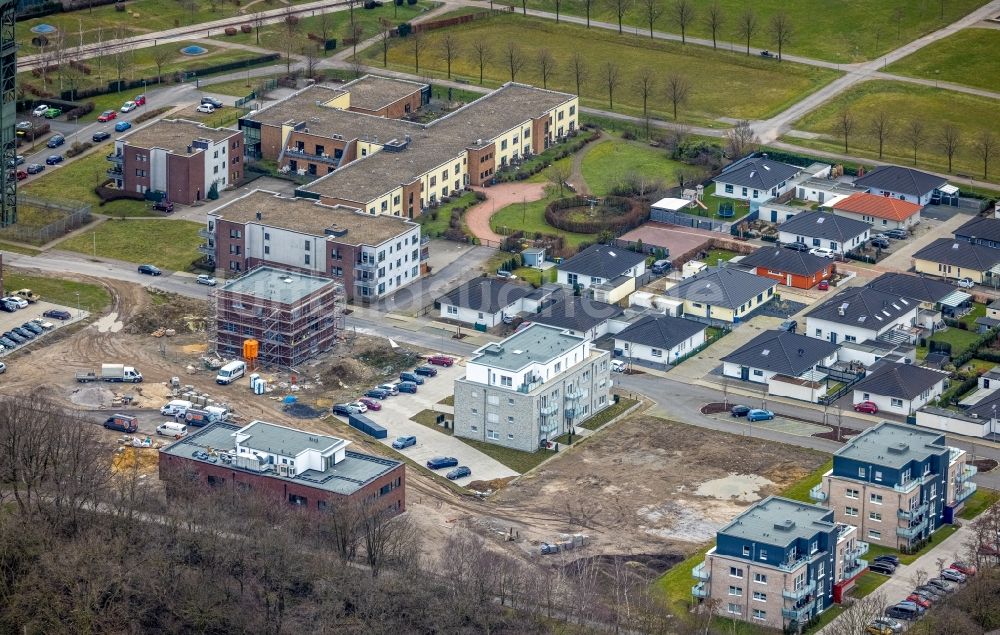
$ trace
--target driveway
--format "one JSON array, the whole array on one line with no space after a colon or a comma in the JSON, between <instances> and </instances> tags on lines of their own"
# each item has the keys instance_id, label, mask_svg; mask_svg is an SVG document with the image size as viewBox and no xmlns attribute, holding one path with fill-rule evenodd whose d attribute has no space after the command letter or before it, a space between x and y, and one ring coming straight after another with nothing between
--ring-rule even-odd
<instances>
[{"instance_id":1,"label":"driveway","mask_svg":"<svg viewBox=\"0 0 1000 635\"><path fill-rule=\"evenodd\" d=\"M697 355L684 361L670 371L670 378L682 382L691 383L708 375L721 364L720 360L764 331L774 329L782 322L782 318L759 316L737 326L731 332L714 343Z\"/></svg>"},{"instance_id":2,"label":"driveway","mask_svg":"<svg viewBox=\"0 0 1000 635\"><path fill-rule=\"evenodd\" d=\"M459 285L482 274L482 267L497 251L493 248L481 246L471 246L444 240L433 240L429 245L431 273L378 302L376 307L379 311L415 315L419 314L424 308L433 304L434 300Z\"/></svg>"},{"instance_id":3,"label":"driveway","mask_svg":"<svg viewBox=\"0 0 1000 635\"><path fill-rule=\"evenodd\" d=\"M917 226L915 237L906 241L878 264L876 268L886 271L907 271L911 268L913 254L939 238L952 236L953 231L970 220L971 215L958 213L944 221L924 220Z\"/></svg>"}]
</instances>

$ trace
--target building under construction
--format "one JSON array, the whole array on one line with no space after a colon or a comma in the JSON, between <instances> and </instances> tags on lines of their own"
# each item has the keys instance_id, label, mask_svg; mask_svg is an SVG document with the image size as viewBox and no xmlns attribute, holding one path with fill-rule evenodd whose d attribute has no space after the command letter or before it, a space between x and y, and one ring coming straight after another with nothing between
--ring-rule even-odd
<instances>
[{"instance_id":1,"label":"building under construction","mask_svg":"<svg viewBox=\"0 0 1000 635\"><path fill-rule=\"evenodd\" d=\"M17 183L15 171L8 168L15 165L16 151L15 125L16 121L16 93L15 86L17 69L16 62L17 44L15 34L15 18L16 0L0 0L0 159L3 163L4 169L0 171L0 227L6 227L15 223L17 219L17 202L16 197Z\"/></svg>"},{"instance_id":2,"label":"building under construction","mask_svg":"<svg viewBox=\"0 0 1000 635\"><path fill-rule=\"evenodd\" d=\"M344 288L342 284L331 279L262 265L217 288L214 294L216 310L215 347L218 355L226 357L241 357L244 353L244 343L249 340L257 341L257 360L261 365L292 368L331 348L343 327Z\"/></svg>"}]
</instances>

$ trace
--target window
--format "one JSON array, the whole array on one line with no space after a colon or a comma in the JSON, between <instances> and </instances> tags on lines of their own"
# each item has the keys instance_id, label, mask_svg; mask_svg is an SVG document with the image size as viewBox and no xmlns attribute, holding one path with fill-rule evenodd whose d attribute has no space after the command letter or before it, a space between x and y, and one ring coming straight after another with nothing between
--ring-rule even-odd
<instances>
[{"instance_id":1,"label":"window","mask_svg":"<svg viewBox=\"0 0 1000 635\"><path fill-rule=\"evenodd\" d=\"M478 412L479 412L477 408L471 408L472 415L473 414L478 414Z\"/></svg>"},{"instance_id":2,"label":"window","mask_svg":"<svg viewBox=\"0 0 1000 635\"><path fill-rule=\"evenodd\" d=\"M729 576L733 577L743 578L743 569L738 567L730 567Z\"/></svg>"},{"instance_id":3,"label":"window","mask_svg":"<svg viewBox=\"0 0 1000 635\"><path fill-rule=\"evenodd\" d=\"M662 355L663 353L661 349L660 349L655 348L651 349L651 355L658 358L663 356Z\"/></svg>"},{"instance_id":4,"label":"window","mask_svg":"<svg viewBox=\"0 0 1000 635\"><path fill-rule=\"evenodd\" d=\"M871 493L870 496L870 501L871 503L880 505L883 504L883 496L880 494ZM881 477L880 476L880 472L876 472L877 478Z\"/></svg>"},{"instance_id":5,"label":"window","mask_svg":"<svg viewBox=\"0 0 1000 635\"><path fill-rule=\"evenodd\" d=\"M882 517L881 513L877 512L870 512L869 515L869 520L872 521L877 522L881 522L882 518Z\"/></svg>"},{"instance_id":6,"label":"window","mask_svg":"<svg viewBox=\"0 0 1000 635\"><path fill-rule=\"evenodd\" d=\"M470 427L471 431L478 431L478 425L471 425Z\"/></svg>"},{"instance_id":7,"label":"window","mask_svg":"<svg viewBox=\"0 0 1000 635\"><path fill-rule=\"evenodd\" d=\"M850 517L857 517L858 515L858 508L849 506L845 508L845 514Z\"/></svg>"},{"instance_id":8,"label":"window","mask_svg":"<svg viewBox=\"0 0 1000 635\"><path fill-rule=\"evenodd\" d=\"M757 583L766 584L767 582L767 578L765 574L759 573L755 573L754 576L754 582Z\"/></svg>"},{"instance_id":9,"label":"window","mask_svg":"<svg viewBox=\"0 0 1000 635\"><path fill-rule=\"evenodd\" d=\"M750 546L744 545L742 549L742 555L745 557L749 557L751 552Z\"/></svg>"},{"instance_id":10,"label":"window","mask_svg":"<svg viewBox=\"0 0 1000 635\"><path fill-rule=\"evenodd\" d=\"M859 497L859 490L855 489L848 488L846 491L846 497L852 499L858 499Z\"/></svg>"},{"instance_id":11,"label":"window","mask_svg":"<svg viewBox=\"0 0 1000 635\"><path fill-rule=\"evenodd\" d=\"M289 502L293 505L302 506L307 506L307 498L293 494L289 494L288 498Z\"/></svg>"},{"instance_id":12,"label":"window","mask_svg":"<svg viewBox=\"0 0 1000 635\"><path fill-rule=\"evenodd\" d=\"M512 385L512 377L510 376L501 376L501 384L502 386L511 387Z\"/></svg>"},{"instance_id":13,"label":"window","mask_svg":"<svg viewBox=\"0 0 1000 635\"><path fill-rule=\"evenodd\" d=\"M766 593L754 591L753 594L753 598L755 601L766 602L767 598Z\"/></svg>"},{"instance_id":14,"label":"window","mask_svg":"<svg viewBox=\"0 0 1000 635\"><path fill-rule=\"evenodd\" d=\"M859 477L863 478L866 474L865 468L863 467L859 467L858 469L858 473Z\"/></svg>"},{"instance_id":15,"label":"window","mask_svg":"<svg viewBox=\"0 0 1000 635\"><path fill-rule=\"evenodd\" d=\"M304 264L309 265L310 263L310 256L309 254L305 254L304 257Z\"/></svg>"},{"instance_id":16,"label":"window","mask_svg":"<svg viewBox=\"0 0 1000 635\"><path fill-rule=\"evenodd\" d=\"M759 369L754 369L753 371L753 375L756 376L763 376L763 371Z\"/></svg>"},{"instance_id":17,"label":"window","mask_svg":"<svg viewBox=\"0 0 1000 635\"><path fill-rule=\"evenodd\" d=\"M891 406L897 408L899 408L903 407L903 400L896 398L891 398Z\"/></svg>"},{"instance_id":18,"label":"window","mask_svg":"<svg viewBox=\"0 0 1000 635\"><path fill-rule=\"evenodd\" d=\"M492 412L488 412L486 416L487 422L492 423L499 423L499 414Z\"/></svg>"},{"instance_id":19,"label":"window","mask_svg":"<svg viewBox=\"0 0 1000 635\"><path fill-rule=\"evenodd\" d=\"M726 184L724 189L726 193L732 194L734 189L732 184Z\"/></svg>"},{"instance_id":20,"label":"window","mask_svg":"<svg viewBox=\"0 0 1000 635\"><path fill-rule=\"evenodd\" d=\"M728 603L727 612L731 614L741 614L741 609L739 604L733 603Z\"/></svg>"},{"instance_id":21,"label":"window","mask_svg":"<svg viewBox=\"0 0 1000 635\"><path fill-rule=\"evenodd\" d=\"M875 470L874 475L874 480L877 481L882 481L882 472L879 470Z\"/></svg>"},{"instance_id":22,"label":"window","mask_svg":"<svg viewBox=\"0 0 1000 635\"><path fill-rule=\"evenodd\" d=\"M499 440L499 434L496 430L487 429L486 433L486 437L491 440Z\"/></svg>"},{"instance_id":23,"label":"window","mask_svg":"<svg viewBox=\"0 0 1000 635\"><path fill-rule=\"evenodd\" d=\"M733 596L742 596L742 587L734 586L729 586L728 595Z\"/></svg>"},{"instance_id":24,"label":"window","mask_svg":"<svg viewBox=\"0 0 1000 635\"><path fill-rule=\"evenodd\" d=\"M514 417L512 416L507 416L507 422L511 424L515 423L514 422Z\"/></svg>"},{"instance_id":25,"label":"window","mask_svg":"<svg viewBox=\"0 0 1000 635\"><path fill-rule=\"evenodd\" d=\"M815 336L818 337L822 337L822 329L818 328L816 329L815 330Z\"/></svg>"},{"instance_id":26,"label":"window","mask_svg":"<svg viewBox=\"0 0 1000 635\"><path fill-rule=\"evenodd\" d=\"M453 315L457 315L459 311L458 312L458 307L452 305L448 305L447 308L447 313Z\"/></svg>"},{"instance_id":27,"label":"window","mask_svg":"<svg viewBox=\"0 0 1000 635\"><path fill-rule=\"evenodd\" d=\"M499 405L499 397L494 395L492 395L487 397L487 401L488 405Z\"/></svg>"},{"instance_id":28,"label":"window","mask_svg":"<svg viewBox=\"0 0 1000 635\"><path fill-rule=\"evenodd\" d=\"M868 538L871 540L880 540L881 538L881 531L869 530L868 533Z\"/></svg>"},{"instance_id":29,"label":"window","mask_svg":"<svg viewBox=\"0 0 1000 635\"><path fill-rule=\"evenodd\" d=\"M763 561L767 561L767 550L765 549L761 549L759 553L759 559Z\"/></svg>"},{"instance_id":30,"label":"window","mask_svg":"<svg viewBox=\"0 0 1000 635\"><path fill-rule=\"evenodd\" d=\"M513 398L508 398L508 405L510 406L514 406L515 404L515 402Z\"/></svg>"}]
</instances>

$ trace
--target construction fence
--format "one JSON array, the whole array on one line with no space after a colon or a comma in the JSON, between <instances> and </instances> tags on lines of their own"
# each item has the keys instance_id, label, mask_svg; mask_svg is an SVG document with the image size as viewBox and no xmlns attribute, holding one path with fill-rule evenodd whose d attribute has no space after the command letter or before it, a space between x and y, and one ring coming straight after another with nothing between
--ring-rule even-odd
<instances>
[{"instance_id":1,"label":"construction fence","mask_svg":"<svg viewBox=\"0 0 1000 635\"><path fill-rule=\"evenodd\" d=\"M18 215L18 222L0 231L0 238L10 241L41 245L56 239L90 222L92 218L90 205L38 198L19 194L17 199Z\"/></svg>"}]
</instances>

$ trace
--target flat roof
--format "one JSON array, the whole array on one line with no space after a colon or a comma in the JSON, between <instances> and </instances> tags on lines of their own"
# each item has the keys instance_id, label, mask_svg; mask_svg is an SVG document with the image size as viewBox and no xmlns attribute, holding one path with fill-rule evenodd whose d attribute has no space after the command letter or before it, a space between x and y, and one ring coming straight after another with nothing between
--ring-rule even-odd
<instances>
[{"instance_id":1,"label":"flat roof","mask_svg":"<svg viewBox=\"0 0 1000 635\"><path fill-rule=\"evenodd\" d=\"M353 494L369 483L401 465L398 461L357 452L347 451L344 459L323 471L309 470L297 476L282 476L274 472L259 472L242 469L234 463L221 463L213 454L220 451L235 453L235 434L242 426L225 423L214 423L202 428L188 428L194 431L159 451L196 462L223 465L229 470L240 471L289 482L294 482L341 495ZM192 453L199 450L210 454L208 459L194 457Z\"/></svg>"},{"instance_id":2,"label":"flat roof","mask_svg":"<svg viewBox=\"0 0 1000 635\"><path fill-rule=\"evenodd\" d=\"M254 190L219 207L208 213L220 219L245 224L255 224L286 229L316 236L324 236L343 244L377 246L413 229L417 224L401 217L365 214L348 207L326 205L312 199L284 197L274 192L263 190Z\"/></svg>"},{"instance_id":3,"label":"flat roof","mask_svg":"<svg viewBox=\"0 0 1000 635\"><path fill-rule=\"evenodd\" d=\"M497 343L492 343L482 347L475 352L469 361L503 370L514 371L520 370L534 363L545 364L562 355L584 342L582 337L574 336L561 329L535 323Z\"/></svg>"},{"instance_id":4,"label":"flat roof","mask_svg":"<svg viewBox=\"0 0 1000 635\"><path fill-rule=\"evenodd\" d=\"M330 279L267 266L262 266L239 277L228 281L221 286L220 290L288 304L296 302L315 292L336 283Z\"/></svg>"},{"instance_id":5,"label":"flat roof","mask_svg":"<svg viewBox=\"0 0 1000 635\"><path fill-rule=\"evenodd\" d=\"M898 469L913 461L922 461L947 449L943 443L939 443L944 435L940 432L924 430L911 425L904 425L885 421L874 427L866 429L835 452L835 456L886 467Z\"/></svg>"},{"instance_id":6,"label":"flat roof","mask_svg":"<svg viewBox=\"0 0 1000 635\"><path fill-rule=\"evenodd\" d=\"M825 519L834 513L828 508L780 497L771 496L757 503L738 516L728 525L719 530L719 534L771 545L784 546L801 539L809 540L818 532L829 531L835 527L835 522Z\"/></svg>"},{"instance_id":7,"label":"flat roof","mask_svg":"<svg viewBox=\"0 0 1000 635\"><path fill-rule=\"evenodd\" d=\"M384 108L423 89L427 84L375 75L366 75L344 85L342 89L350 93L350 107L375 111Z\"/></svg>"},{"instance_id":8,"label":"flat roof","mask_svg":"<svg viewBox=\"0 0 1000 635\"><path fill-rule=\"evenodd\" d=\"M192 147L193 142L200 139L208 140L214 142L220 142L234 135L241 134L239 130L228 128L211 128L194 121L179 119L163 119L151 123L122 136L120 140L132 146L150 149L155 148L161 148L176 154L194 154L202 149Z\"/></svg>"},{"instance_id":9,"label":"flat roof","mask_svg":"<svg viewBox=\"0 0 1000 635\"><path fill-rule=\"evenodd\" d=\"M337 437L304 431L259 420L254 420L241 429L240 436L240 444L283 456L294 457L306 450L328 451L333 446L350 443Z\"/></svg>"}]
</instances>

